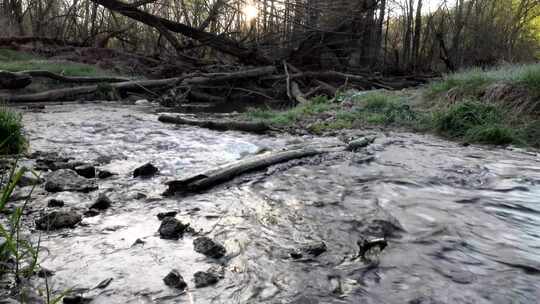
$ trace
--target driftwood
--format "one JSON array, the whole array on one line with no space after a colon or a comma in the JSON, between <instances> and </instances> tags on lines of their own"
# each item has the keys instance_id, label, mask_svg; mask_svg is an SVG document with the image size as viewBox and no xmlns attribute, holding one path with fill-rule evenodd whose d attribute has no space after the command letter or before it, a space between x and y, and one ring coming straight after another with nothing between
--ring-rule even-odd
<instances>
[{"instance_id":1,"label":"driftwood","mask_svg":"<svg viewBox=\"0 0 540 304\"><path fill-rule=\"evenodd\" d=\"M137 91L142 89L165 88L171 87L176 85L183 86L201 85L215 83L219 83L247 78L256 77L272 74L276 69L272 66L257 68L229 73L210 73L204 74L198 73L185 75L180 77L152 80L141 80L111 83L107 85L112 89L123 91ZM7 102L35 102L57 100L63 100L76 97L82 95L94 93L100 88L100 85L90 85L77 87L51 90L38 93L17 95L5 94L0 94L0 100Z\"/></svg>"},{"instance_id":2,"label":"driftwood","mask_svg":"<svg viewBox=\"0 0 540 304\"><path fill-rule=\"evenodd\" d=\"M221 121L209 120L189 119L176 115L175 116L169 115L160 115L158 120L164 123L170 123L175 124L196 126L209 129L221 131L233 130L238 131L242 131L254 133L263 133L269 130L269 125L262 123L243 122L233 121Z\"/></svg>"},{"instance_id":3,"label":"driftwood","mask_svg":"<svg viewBox=\"0 0 540 304\"><path fill-rule=\"evenodd\" d=\"M45 91L38 93L15 95L10 95L6 94L0 95L0 100L7 102L37 102L48 101L63 100L71 98L76 98L77 96L94 93L101 87L98 85L90 85L88 86L84 86ZM168 78L170 79L150 80L145 80L114 83L109 84L111 89L126 90L139 90L142 88L147 88L166 87L171 86L181 81L183 78Z\"/></svg>"},{"instance_id":4,"label":"driftwood","mask_svg":"<svg viewBox=\"0 0 540 304\"><path fill-rule=\"evenodd\" d=\"M257 156L230 164L199 174L180 180L167 181L168 189L163 195L173 195L177 193L192 193L208 189L228 181L245 173L263 169L276 164L286 162L292 160L331 152L336 150L331 148L302 148L293 150L274 152Z\"/></svg>"},{"instance_id":5,"label":"driftwood","mask_svg":"<svg viewBox=\"0 0 540 304\"><path fill-rule=\"evenodd\" d=\"M25 74L18 73L14 73L0 70L0 89L21 89L31 84L32 80L31 77Z\"/></svg>"},{"instance_id":6,"label":"driftwood","mask_svg":"<svg viewBox=\"0 0 540 304\"><path fill-rule=\"evenodd\" d=\"M121 82L125 82L130 81L130 79L121 77L112 77L105 76L101 77L95 76L65 76L47 71L43 70L29 70L27 71L23 71L17 72L21 74L25 74L35 78L39 77L48 78L59 81L69 83L101 83L105 82L108 83Z\"/></svg>"}]
</instances>

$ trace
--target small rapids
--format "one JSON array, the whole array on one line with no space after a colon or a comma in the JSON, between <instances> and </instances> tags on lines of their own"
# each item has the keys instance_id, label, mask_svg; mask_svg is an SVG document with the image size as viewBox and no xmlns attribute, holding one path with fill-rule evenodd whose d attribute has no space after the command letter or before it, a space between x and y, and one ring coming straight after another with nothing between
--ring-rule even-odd
<instances>
[{"instance_id":1,"label":"small rapids","mask_svg":"<svg viewBox=\"0 0 540 304\"><path fill-rule=\"evenodd\" d=\"M87 217L75 228L41 233L41 265L55 273L48 281L57 293L68 289L81 292L95 303L440 303L537 303L540 293L540 161L538 154L519 150L466 147L430 136L401 133L375 133L378 139L366 149L356 153L342 152L270 167L267 171L250 174L201 194L182 197L163 197L164 183L176 177L184 177L246 157L303 143L338 144L338 138L253 135L236 132L219 132L193 127L181 127L159 123L151 108L105 104L47 106L44 110L25 113L24 119L32 150L56 152L79 160L100 163L100 168L116 173L113 177L98 181L99 190L88 193L63 192L52 194L36 190L28 213L38 214L52 197L66 201L66 207L84 212L100 193L106 192L113 202L112 208L94 217ZM157 232L160 224L156 214L168 211L178 211L176 218L223 244L227 250L226 257L216 262L194 251L192 234L177 240L162 240ZM388 246L373 260L358 259L360 239L381 237L387 240ZM214 286L195 288L193 274L217 265L224 266L224 278ZM162 280L171 269L177 269L189 285L185 293L167 287ZM291 257L290 251L315 242L325 242L327 250L318 256ZM133 179L132 171L148 161L160 169L159 175L150 179ZM112 279L105 288L96 288L97 284Z\"/></svg>"}]
</instances>

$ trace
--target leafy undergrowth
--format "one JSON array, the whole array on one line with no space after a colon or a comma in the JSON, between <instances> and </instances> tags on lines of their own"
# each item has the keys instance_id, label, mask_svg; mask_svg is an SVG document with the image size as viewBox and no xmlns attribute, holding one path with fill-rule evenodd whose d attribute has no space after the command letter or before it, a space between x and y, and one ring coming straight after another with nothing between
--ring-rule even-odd
<instances>
[{"instance_id":1,"label":"leafy undergrowth","mask_svg":"<svg viewBox=\"0 0 540 304\"><path fill-rule=\"evenodd\" d=\"M96 66L66 61L49 60L33 55L33 54L5 49L0 49L0 70L15 72L27 70L44 70L68 76L100 76L113 75L113 73L97 68Z\"/></svg>"},{"instance_id":2,"label":"leafy undergrowth","mask_svg":"<svg viewBox=\"0 0 540 304\"><path fill-rule=\"evenodd\" d=\"M27 145L27 143L23 133L23 126L21 120L22 119L21 115L11 110L4 106L0 106L0 154L18 154L24 151Z\"/></svg>"}]
</instances>

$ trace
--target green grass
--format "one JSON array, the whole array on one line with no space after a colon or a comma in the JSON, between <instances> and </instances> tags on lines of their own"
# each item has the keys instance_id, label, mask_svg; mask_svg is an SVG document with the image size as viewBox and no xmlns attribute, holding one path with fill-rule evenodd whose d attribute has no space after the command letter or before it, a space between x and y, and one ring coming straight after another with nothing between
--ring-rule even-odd
<instances>
[{"instance_id":1,"label":"green grass","mask_svg":"<svg viewBox=\"0 0 540 304\"><path fill-rule=\"evenodd\" d=\"M353 96L338 98L344 103L332 103L326 99L317 98L305 104L283 111L253 109L246 113L248 119L265 122L278 128L304 128L315 134L320 134L336 130L376 126L405 128L410 130L435 133L450 139L472 143L503 145L510 144L540 147L540 120L523 119L514 115L511 110L501 106L482 102L471 99L448 105L440 104L426 109L424 104L413 107L407 99L396 93L382 91Z\"/></svg>"},{"instance_id":2,"label":"green grass","mask_svg":"<svg viewBox=\"0 0 540 304\"><path fill-rule=\"evenodd\" d=\"M376 92L357 96L352 98L350 108L344 107L337 103L331 103L326 97L316 97L308 103L299 105L286 111L277 111L256 109L252 109L247 112L247 117L252 120L264 122L279 127L294 127L298 124L307 124L310 131L319 134L328 131L371 125L399 125L397 126L413 124L416 121L418 114L411 110L410 106L406 104L398 97L383 93ZM329 116L327 120L323 118Z\"/></svg>"},{"instance_id":3,"label":"green grass","mask_svg":"<svg viewBox=\"0 0 540 304\"><path fill-rule=\"evenodd\" d=\"M24 136L23 131L23 126L21 120L22 118L20 114L13 111L4 106L0 106L0 154L17 154L23 152L27 146L27 142Z\"/></svg>"},{"instance_id":4,"label":"green grass","mask_svg":"<svg viewBox=\"0 0 540 304\"><path fill-rule=\"evenodd\" d=\"M67 61L63 61L47 60L28 53L14 51L7 49L0 49L0 70L15 72L27 70L44 70L68 76L99 76L112 75L113 73L100 69L95 66Z\"/></svg>"},{"instance_id":5,"label":"green grass","mask_svg":"<svg viewBox=\"0 0 540 304\"><path fill-rule=\"evenodd\" d=\"M497 82L503 82L522 86L526 88L531 92L540 96L540 64L521 65L505 65L495 68L487 70L476 68L471 69L452 74L444 75L442 80L433 83L429 85L426 92L428 98L433 98L449 92L450 90L454 90L457 95L462 98L473 98L478 97L483 93L487 86Z\"/></svg>"},{"instance_id":6,"label":"green grass","mask_svg":"<svg viewBox=\"0 0 540 304\"><path fill-rule=\"evenodd\" d=\"M481 126L495 124L503 119L503 114L497 107L477 102L467 101L468 102L459 103L450 107L434 112L434 126L436 131L449 137L454 138L459 138L465 136L470 129Z\"/></svg>"}]
</instances>

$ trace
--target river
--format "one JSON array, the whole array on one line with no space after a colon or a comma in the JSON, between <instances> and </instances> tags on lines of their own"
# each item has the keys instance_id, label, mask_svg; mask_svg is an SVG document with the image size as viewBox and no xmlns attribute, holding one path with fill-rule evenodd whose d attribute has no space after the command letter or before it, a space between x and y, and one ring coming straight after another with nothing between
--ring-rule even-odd
<instances>
[{"instance_id":1,"label":"river","mask_svg":"<svg viewBox=\"0 0 540 304\"><path fill-rule=\"evenodd\" d=\"M536 303L540 295L540 155L531 151L462 145L432 136L396 132L356 131L378 137L373 144L360 152L341 152L272 167L267 170L247 175L201 194L182 197L163 197L164 183L176 177L183 177L269 150L274 151L298 144L340 144L336 137L254 135L237 132L219 132L193 127L181 127L159 123L152 107L99 103L52 105L38 111L26 111L24 121L33 151L55 151L79 160L102 163L101 167L118 175L99 181L99 190L88 193L61 192L56 195L37 190L30 208L42 209L50 198L65 200L67 207L84 212L100 193L107 192L114 206L98 216L85 218L77 228L41 234L40 264L56 273L49 279L56 293L68 289L81 292L95 303L457 303ZM162 240L157 232L160 222L155 214L167 211L178 211L176 218L223 244L227 250L226 257L217 262L193 251L193 235L187 234L178 240ZM372 260L358 258L358 240L370 237L385 238L389 245ZM221 264L224 268L224 278L214 286L194 288L193 273ZM327 251L318 256L295 259L289 254L292 250L314 242L325 242ZM178 269L188 284L186 292L170 289L162 280L171 269ZM160 169L159 175L150 179L133 179L132 170L149 161ZM103 289L94 287L110 277L111 283ZM138 238L144 243L133 245Z\"/></svg>"}]
</instances>

